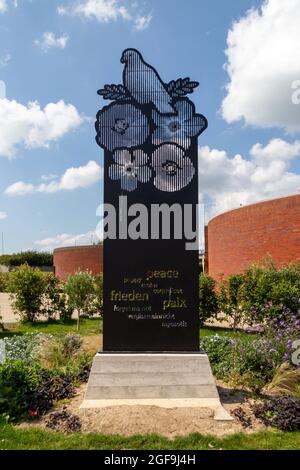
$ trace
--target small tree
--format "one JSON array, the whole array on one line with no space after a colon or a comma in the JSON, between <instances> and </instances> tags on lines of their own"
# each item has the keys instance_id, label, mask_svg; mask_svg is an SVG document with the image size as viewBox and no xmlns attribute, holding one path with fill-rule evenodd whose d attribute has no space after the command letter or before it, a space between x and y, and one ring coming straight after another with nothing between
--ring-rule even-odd
<instances>
[{"instance_id":1,"label":"small tree","mask_svg":"<svg viewBox=\"0 0 300 470\"><path fill-rule=\"evenodd\" d=\"M21 317L21 321L25 322L27 321L34 322L41 313L42 304L45 287L45 277L39 269L35 268L36 269L31 268L26 264L19 267L16 271L11 273L9 284L10 284L10 288L12 304L13 309L15 314L19 314Z\"/></svg>"},{"instance_id":2,"label":"small tree","mask_svg":"<svg viewBox=\"0 0 300 470\"><path fill-rule=\"evenodd\" d=\"M213 278L207 275L201 275L199 282L199 303L200 323L201 327L205 321L217 315L218 311L218 297L216 293L215 288L216 284Z\"/></svg>"},{"instance_id":3,"label":"small tree","mask_svg":"<svg viewBox=\"0 0 300 470\"><path fill-rule=\"evenodd\" d=\"M78 272L69 277L67 282L65 286L65 291L68 297L68 303L72 308L77 310L77 332L80 328L80 316L84 313L89 311L90 305L93 300L95 293L94 288L93 279L92 275L88 272Z\"/></svg>"},{"instance_id":4,"label":"small tree","mask_svg":"<svg viewBox=\"0 0 300 470\"><path fill-rule=\"evenodd\" d=\"M62 287L58 279L52 274L47 274L45 277L45 288L43 298L43 305L42 312L45 317L49 320L54 317L59 315L60 320L67 321L71 319L73 311L72 307L68 305L68 301L67 296Z\"/></svg>"},{"instance_id":5,"label":"small tree","mask_svg":"<svg viewBox=\"0 0 300 470\"><path fill-rule=\"evenodd\" d=\"M231 275L226 281L222 281L220 286L219 301L219 306L221 311L225 314L225 318L231 325L234 331L236 331L238 327L244 319L245 315L244 310L241 304L240 300L241 294L241 290L243 286L243 276L239 275Z\"/></svg>"},{"instance_id":6,"label":"small tree","mask_svg":"<svg viewBox=\"0 0 300 470\"><path fill-rule=\"evenodd\" d=\"M95 309L98 314L102 315L103 311L103 274L101 273L94 277L95 300Z\"/></svg>"}]
</instances>

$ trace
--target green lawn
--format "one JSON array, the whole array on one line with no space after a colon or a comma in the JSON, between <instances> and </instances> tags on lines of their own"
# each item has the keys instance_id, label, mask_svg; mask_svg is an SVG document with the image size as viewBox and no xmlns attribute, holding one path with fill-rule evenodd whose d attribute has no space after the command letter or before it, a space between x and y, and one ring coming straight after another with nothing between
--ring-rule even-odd
<instances>
[{"instance_id":1,"label":"green lawn","mask_svg":"<svg viewBox=\"0 0 300 470\"><path fill-rule=\"evenodd\" d=\"M33 323L28 323L6 324L5 326L8 331L0 332L0 338L2 337L14 335L21 335L25 333L37 333L39 332L51 334L66 334L70 332L77 333L77 325L76 320L71 320L67 322L62 322L54 320L49 321L40 321ZM216 334L224 336L224 335L232 337L251 340L255 338L255 335L251 335L241 332L234 332L230 329L222 328L205 327L200 329L200 337L203 337ZM102 334L102 320L98 319L81 319L80 335L86 336Z\"/></svg>"},{"instance_id":2,"label":"green lawn","mask_svg":"<svg viewBox=\"0 0 300 470\"><path fill-rule=\"evenodd\" d=\"M241 331L234 332L233 330L227 328L211 327L202 327L200 331L200 338L205 338L203 337L219 334L217 335L224 336L230 336L231 338L242 339L250 341L257 338L257 335L253 334L246 333Z\"/></svg>"},{"instance_id":3,"label":"green lawn","mask_svg":"<svg viewBox=\"0 0 300 470\"><path fill-rule=\"evenodd\" d=\"M41 321L33 323L28 323L6 324L7 331L0 332L0 338L2 337L14 335L21 335L25 333L36 333L40 332L50 334L66 334L70 332L77 333L77 324L76 320L71 320L67 322L63 322L52 320L47 322ZM80 326L80 333L84 336L88 336L93 335L102 334L102 320L98 319L82 319Z\"/></svg>"},{"instance_id":4,"label":"green lawn","mask_svg":"<svg viewBox=\"0 0 300 470\"><path fill-rule=\"evenodd\" d=\"M199 434L192 434L187 437L179 437L172 441L158 435L139 435L131 437L113 436L97 434L79 434L81 433L67 434L57 433L44 431L36 427L28 429L24 429L16 428L10 425L0 426L0 450L109 450L213 450L298 450L300 447L300 432L294 433L286 433L275 431L271 431L248 435L244 434L237 434L220 439L210 436L203 436Z\"/></svg>"}]
</instances>

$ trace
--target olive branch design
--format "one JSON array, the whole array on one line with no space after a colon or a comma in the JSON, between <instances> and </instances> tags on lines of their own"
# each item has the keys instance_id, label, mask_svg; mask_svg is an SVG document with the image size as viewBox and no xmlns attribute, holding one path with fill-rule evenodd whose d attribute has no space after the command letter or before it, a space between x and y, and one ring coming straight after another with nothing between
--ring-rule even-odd
<instances>
[{"instance_id":1,"label":"olive branch design","mask_svg":"<svg viewBox=\"0 0 300 470\"><path fill-rule=\"evenodd\" d=\"M199 86L199 82L195 81L191 81L188 77L181 79L173 80L166 84L165 85L166 90L172 98L176 98L183 97L189 94L193 93L194 89ZM131 98L125 87L121 84L116 85L114 84L106 84L104 88L97 91L97 92L103 99L108 100L125 101Z\"/></svg>"},{"instance_id":2,"label":"olive branch design","mask_svg":"<svg viewBox=\"0 0 300 470\"><path fill-rule=\"evenodd\" d=\"M193 93L194 89L199 86L199 82L193 81L192 81L187 77L183 79L180 78L176 80L173 80L166 85L166 88L169 94L172 98L185 96L188 94Z\"/></svg>"}]
</instances>

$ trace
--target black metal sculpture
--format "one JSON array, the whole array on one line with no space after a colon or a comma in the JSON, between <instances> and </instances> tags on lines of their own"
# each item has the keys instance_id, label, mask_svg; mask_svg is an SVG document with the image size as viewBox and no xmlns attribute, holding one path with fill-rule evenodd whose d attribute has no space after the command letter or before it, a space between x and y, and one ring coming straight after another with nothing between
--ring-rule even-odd
<instances>
[{"instance_id":1,"label":"black metal sculpture","mask_svg":"<svg viewBox=\"0 0 300 470\"><path fill-rule=\"evenodd\" d=\"M190 204L196 209L198 201L198 184L197 139L207 126L207 119L202 115L196 113L194 104L186 97L200 84L187 78L179 79L164 83L155 69L145 62L140 52L135 49L125 49L120 60L124 64L123 84L109 85L98 91L99 95L113 102L98 112L96 121L97 143L105 150L104 173L104 202L118 207L120 195L127 195L128 205L140 202L151 210L151 206L164 203L171 206L176 202L183 207ZM198 251L185 251L185 240L174 237L170 239L124 239L119 230L116 239L105 239L104 244L104 351L194 351L199 349L198 318ZM150 283L149 272L178 272L173 279L161 277ZM140 296L130 296L134 286L138 288ZM147 315L143 311L145 304L149 307ZM195 210L192 220L195 226ZM144 299L143 305L139 302L139 298Z\"/></svg>"},{"instance_id":2,"label":"black metal sculpture","mask_svg":"<svg viewBox=\"0 0 300 470\"><path fill-rule=\"evenodd\" d=\"M203 115L195 113L194 104L184 96L193 91L199 84L187 78L181 79L164 84L155 69L144 61L141 54L136 49L126 49L122 55L121 62L125 64L123 75L124 85L107 85L97 92L105 99L115 100L112 104L98 112L96 125L97 135L97 143L104 149L112 153L114 162L110 167L109 174L111 179L120 179L122 190L131 191L137 188L138 183L149 183L152 178L157 189L163 191L177 191L188 185L195 174L194 165L190 158L185 155L186 151L191 145L191 139L199 136L207 128L207 120ZM143 152L145 146L152 147L151 154Z\"/></svg>"}]
</instances>

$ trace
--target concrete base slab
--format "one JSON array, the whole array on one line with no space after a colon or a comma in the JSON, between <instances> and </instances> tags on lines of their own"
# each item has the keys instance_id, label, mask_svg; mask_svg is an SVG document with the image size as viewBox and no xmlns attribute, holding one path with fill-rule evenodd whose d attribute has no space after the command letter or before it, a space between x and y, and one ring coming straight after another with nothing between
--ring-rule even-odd
<instances>
[{"instance_id":1,"label":"concrete base slab","mask_svg":"<svg viewBox=\"0 0 300 470\"><path fill-rule=\"evenodd\" d=\"M115 406L156 406L165 408L186 407L200 407L214 409L216 420L233 420L229 414L221 404L207 355L203 354L118 354L98 353L94 359L89 379L85 399L80 408L99 408Z\"/></svg>"}]
</instances>

